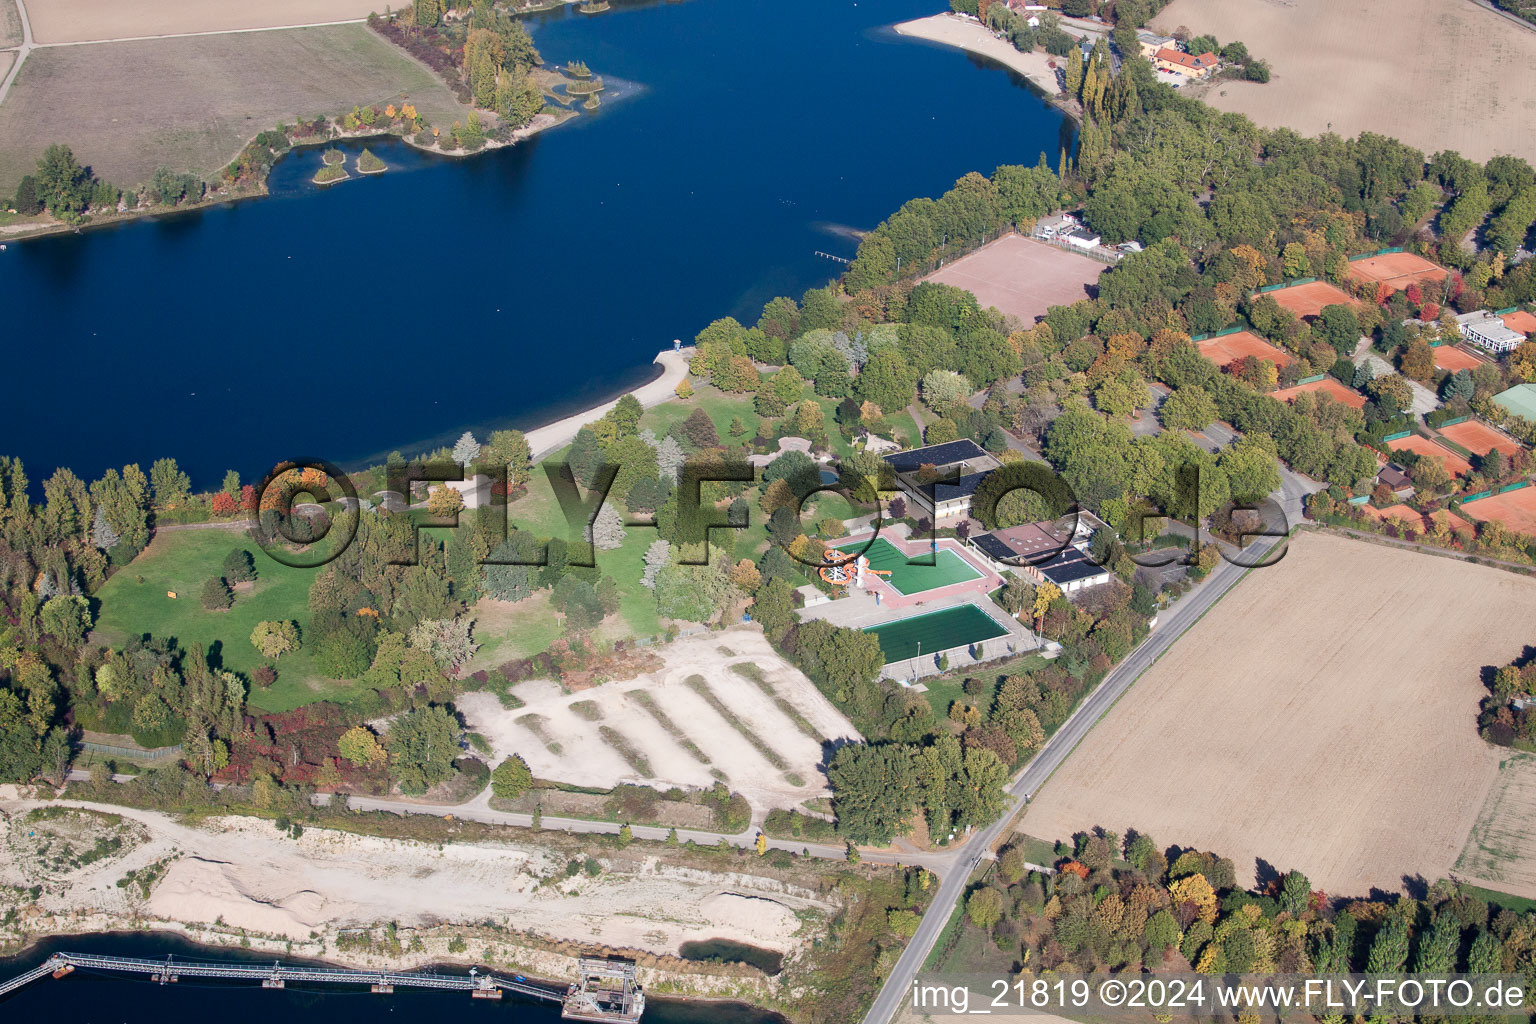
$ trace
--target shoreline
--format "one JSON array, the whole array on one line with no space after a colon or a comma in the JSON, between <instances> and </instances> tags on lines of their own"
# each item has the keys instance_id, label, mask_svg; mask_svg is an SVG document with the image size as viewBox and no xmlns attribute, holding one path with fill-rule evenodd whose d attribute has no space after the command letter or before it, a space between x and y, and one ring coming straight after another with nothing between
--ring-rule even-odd
<instances>
[{"instance_id":1,"label":"shoreline","mask_svg":"<svg viewBox=\"0 0 1536 1024\"><path fill-rule=\"evenodd\" d=\"M6 960L22 957L49 939L115 933L331 963L354 969L416 971L438 964L471 965L546 979L574 979L579 956L620 956L638 962L646 989L657 995L742 1002L768 1012L785 1004L787 980L748 965L687 959L678 952L686 943L719 937L790 956L799 949L793 907L835 912L809 883L756 874L735 860L706 868L684 862L646 868L648 857L591 847L554 829L547 849L532 835L500 833L453 838L387 837L316 823L294 838L273 831L269 820L227 813L188 822L166 812L72 798L39 798L9 785L0 792L0 835L26 827L22 816L38 808L64 808L87 815L97 836L121 838L124 848L63 873L31 860L14 845L0 859L0 874L10 885L37 885L41 890L0 928ZM604 862L598 880L560 881L562 862L583 852ZM493 875L506 883L494 896L475 897L476 881ZM776 914L740 909L753 897L780 905ZM143 893L112 881L150 871ZM718 893L742 891L723 912Z\"/></svg>"},{"instance_id":2,"label":"shoreline","mask_svg":"<svg viewBox=\"0 0 1536 1024\"><path fill-rule=\"evenodd\" d=\"M20 946L0 952L0 982L10 980L12 969L21 974L24 962L41 952L40 947L50 942L62 944L73 938L117 942L168 940L194 946L203 959L242 962L254 959L251 954L267 952L278 954L286 966L318 966L360 971L387 971L395 973L427 973L443 969L479 968L503 976L523 975L530 983L558 990L569 984L571 979L545 976L542 971L503 964L489 964L481 957L463 953L402 953L399 957L373 956L352 956L340 951L311 955L293 950L295 944L258 936L230 934L222 943L194 935L186 923L111 918L109 926L72 928L29 934ZM740 1007L753 1012L785 1019L781 1011L742 995L715 995L678 988L679 980L697 977L725 981L728 976L716 974L691 974L648 966L650 981L644 985L648 1000L673 1004L711 1004ZM343 995L347 989L326 987L309 990L321 995ZM620 957L640 951L617 949L588 955ZM549 954L571 961L571 978L577 975L575 955ZM709 961L681 961L707 967L727 966ZM39 962L45 962L53 951L46 951ZM382 929L388 922L378 922L373 927ZM239 957L227 956L232 952L245 954Z\"/></svg>"},{"instance_id":3,"label":"shoreline","mask_svg":"<svg viewBox=\"0 0 1536 1024\"><path fill-rule=\"evenodd\" d=\"M895 24L893 30L901 36L954 48L991 60L1024 77L1033 87L1041 92L1045 100L1080 124L1081 116L1075 104L1065 100L1058 86L1055 70L1048 66L1050 61L1057 59L1041 51L1023 53L1006 41L995 36L977 21L946 12Z\"/></svg>"},{"instance_id":4,"label":"shoreline","mask_svg":"<svg viewBox=\"0 0 1536 1024\"><path fill-rule=\"evenodd\" d=\"M127 225L143 220L201 211L215 206L270 197L266 177L258 184L216 192L211 188L205 197L195 202L164 208L155 207L95 214L85 224L71 225L56 221L10 227L0 226L0 241L17 243L69 233L82 234L89 231ZM447 158L463 159L510 147L580 116L575 109L563 109L558 113L540 112L528 125L514 131L508 141L488 140L476 150L449 150L419 145L410 135L395 132L366 130L354 132L341 132L323 139L292 141L289 148L273 165L302 150L347 141L375 139L396 140L421 152ZM326 183L314 183L322 192L327 184L339 183L342 179ZM248 147L256 139L254 134L246 143Z\"/></svg>"}]
</instances>

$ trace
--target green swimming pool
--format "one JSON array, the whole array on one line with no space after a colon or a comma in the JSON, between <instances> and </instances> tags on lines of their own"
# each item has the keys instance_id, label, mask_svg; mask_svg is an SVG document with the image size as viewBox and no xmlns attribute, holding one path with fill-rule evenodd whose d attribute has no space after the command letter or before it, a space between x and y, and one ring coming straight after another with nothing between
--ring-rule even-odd
<instances>
[{"instance_id":1,"label":"green swimming pool","mask_svg":"<svg viewBox=\"0 0 1536 1024\"><path fill-rule=\"evenodd\" d=\"M981 574L954 551L947 548L940 548L935 556L930 552L923 552L912 557L920 563L932 560L933 564L909 564L908 557L895 546L883 538L876 538L865 553L871 569L891 571L891 575L886 578L897 591L905 596L979 578ZM869 542L860 541L839 546L838 550L859 551Z\"/></svg>"},{"instance_id":2,"label":"green swimming pool","mask_svg":"<svg viewBox=\"0 0 1536 1024\"><path fill-rule=\"evenodd\" d=\"M915 657L921 652L933 653L1004 636L1009 631L984 611L971 603L928 613L865 629L877 638L887 663L901 661Z\"/></svg>"}]
</instances>

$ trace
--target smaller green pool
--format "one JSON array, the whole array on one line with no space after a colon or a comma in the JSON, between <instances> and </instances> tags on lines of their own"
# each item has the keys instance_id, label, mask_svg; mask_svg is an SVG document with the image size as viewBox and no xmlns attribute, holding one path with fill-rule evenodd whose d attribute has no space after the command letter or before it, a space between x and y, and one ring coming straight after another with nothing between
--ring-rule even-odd
<instances>
[{"instance_id":1,"label":"smaller green pool","mask_svg":"<svg viewBox=\"0 0 1536 1024\"><path fill-rule=\"evenodd\" d=\"M931 654L1004 636L1008 630L980 608L970 603L947 609L928 613L865 629L877 638L887 664L912 658L923 652Z\"/></svg>"},{"instance_id":2,"label":"smaller green pool","mask_svg":"<svg viewBox=\"0 0 1536 1024\"><path fill-rule=\"evenodd\" d=\"M891 575L885 578L901 595L908 596L954 584L980 578L981 574L953 550L941 547L936 554L925 551L913 556L913 560L921 563L930 561L934 564L911 564L906 556L894 545L883 538L875 538L873 542L861 541L837 546L840 551L861 551L867 543L869 548L865 553L871 569L890 571Z\"/></svg>"}]
</instances>

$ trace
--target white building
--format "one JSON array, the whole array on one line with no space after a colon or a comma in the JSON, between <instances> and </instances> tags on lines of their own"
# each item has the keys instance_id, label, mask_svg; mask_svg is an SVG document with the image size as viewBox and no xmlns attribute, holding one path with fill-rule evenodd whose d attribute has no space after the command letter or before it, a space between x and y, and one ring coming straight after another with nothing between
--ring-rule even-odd
<instances>
[{"instance_id":1,"label":"white building","mask_svg":"<svg viewBox=\"0 0 1536 1024\"><path fill-rule=\"evenodd\" d=\"M1098 247L1102 240L1100 235L1084 227L1078 227L1060 236L1063 241L1072 246L1084 250L1092 250Z\"/></svg>"},{"instance_id":2,"label":"white building","mask_svg":"<svg viewBox=\"0 0 1536 1024\"><path fill-rule=\"evenodd\" d=\"M1525 336L1507 326L1501 318L1485 309L1457 316L1458 329L1463 338L1478 346L1495 353L1504 353L1512 351L1525 341Z\"/></svg>"}]
</instances>

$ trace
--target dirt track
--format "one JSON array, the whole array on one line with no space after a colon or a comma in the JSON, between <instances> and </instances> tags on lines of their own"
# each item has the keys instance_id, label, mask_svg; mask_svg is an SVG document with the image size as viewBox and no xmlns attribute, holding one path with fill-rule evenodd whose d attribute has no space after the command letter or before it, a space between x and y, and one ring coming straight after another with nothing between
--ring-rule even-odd
<instances>
[{"instance_id":1,"label":"dirt track","mask_svg":"<svg viewBox=\"0 0 1536 1024\"><path fill-rule=\"evenodd\" d=\"M1520 29L1496 13L1462 0L1174 0L1153 21L1154 28L1170 32L1178 27L1215 35L1222 44L1239 39L1274 68L1270 83L1216 82L1201 97L1220 110L1242 113L1269 127L1288 126L1310 136L1330 130L1347 137L1369 130L1399 139L1428 153L1448 148L1479 162L1504 152L1536 161L1536 133L1518 129L1536 114L1536 76L1510 71L1536 65L1536 32Z\"/></svg>"},{"instance_id":2,"label":"dirt track","mask_svg":"<svg viewBox=\"0 0 1536 1024\"><path fill-rule=\"evenodd\" d=\"M1254 571L1140 679L1043 788L1022 819L1021 831L1052 840L1095 825L1145 830L1160 844L1192 845L1232 857L1242 881L1252 881L1260 858L1280 871L1297 868L1328 893L1364 895L1371 886L1397 891L1405 876L1444 877L1460 852L1496 773L1497 755L1475 733L1481 667L1511 661L1530 639L1528 624L1536 613L1536 581L1488 568L1307 532L1296 538L1279 566Z\"/></svg>"}]
</instances>

